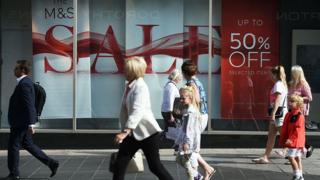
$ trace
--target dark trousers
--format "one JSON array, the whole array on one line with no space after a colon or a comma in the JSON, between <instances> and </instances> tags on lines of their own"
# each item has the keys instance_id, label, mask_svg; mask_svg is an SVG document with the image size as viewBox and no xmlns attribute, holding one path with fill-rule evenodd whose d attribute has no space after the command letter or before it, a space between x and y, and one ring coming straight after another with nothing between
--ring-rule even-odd
<instances>
[{"instance_id":1,"label":"dark trousers","mask_svg":"<svg viewBox=\"0 0 320 180\"><path fill-rule=\"evenodd\" d=\"M162 116L164 120L164 126L165 124L164 131L166 132L168 131L168 127L175 127L175 122L171 122L171 114L173 113L169 112L161 112Z\"/></svg>"},{"instance_id":2,"label":"dark trousers","mask_svg":"<svg viewBox=\"0 0 320 180\"><path fill-rule=\"evenodd\" d=\"M19 176L19 152L21 147L22 147L39 160L48 166L52 163L54 162L54 160L48 157L39 147L34 144L32 139L32 135L28 130L28 128L11 128L10 131L8 147L8 162L7 160L9 170L11 175L18 176Z\"/></svg>"},{"instance_id":3,"label":"dark trousers","mask_svg":"<svg viewBox=\"0 0 320 180\"><path fill-rule=\"evenodd\" d=\"M113 180L124 180L126 169L129 162L135 153L141 148L147 160L150 171L154 174L161 180L173 180L172 176L169 173L164 167L161 162L160 160L159 153L159 133L157 133L141 141L139 141L135 140L133 136L129 136L125 138L123 142L120 145L118 154L114 169Z\"/></svg>"}]
</instances>

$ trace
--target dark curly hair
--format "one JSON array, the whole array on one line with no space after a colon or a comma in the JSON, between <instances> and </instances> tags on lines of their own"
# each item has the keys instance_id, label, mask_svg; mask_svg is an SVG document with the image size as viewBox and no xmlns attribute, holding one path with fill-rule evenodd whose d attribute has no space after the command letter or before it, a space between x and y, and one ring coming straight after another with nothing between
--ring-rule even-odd
<instances>
[{"instance_id":1,"label":"dark curly hair","mask_svg":"<svg viewBox=\"0 0 320 180\"><path fill-rule=\"evenodd\" d=\"M181 67L182 71L182 73L186 76L191 77L195 75L196 75L198 70L196 65L192 62L189 60L188 60L184 62Z\"/></svg>"}]
</instances>

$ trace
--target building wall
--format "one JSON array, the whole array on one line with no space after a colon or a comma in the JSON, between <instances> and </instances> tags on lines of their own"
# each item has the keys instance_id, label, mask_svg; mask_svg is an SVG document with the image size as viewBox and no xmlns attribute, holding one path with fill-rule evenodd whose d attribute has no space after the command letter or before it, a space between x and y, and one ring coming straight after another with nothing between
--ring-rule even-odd
<instances>
[{"instance_id":1,"label":"building wall","mask_svg":"<svg viewBox=\"0 0 320 180\"><path fill-rule=\"evenodd\" d=\"M0 55L5 62L1 66L0 73L1 71L1 95L0 99L1 103L1 129L7 129L8 127L6 116L9 98L15 86L16 81L13 75L13 67L17 59L33 59L32 50L32 19L31 12L32 0L3 0L1 3L1 16ZM287 0L281 0L280 3L279 21L280 25L280 61L285 67L289 79L292 62L292 29L320 29L320 22L319 7L316 0L306 0L302 2L298 0L291 1ZM42 119L39 128L44 129L44 135L38 135L39 139L48 139L52 140L56 137L71 137L76 139L80 139L86 135L72 134L50 134L45 129L72 130L72 118L64 117L58 117L56 118ZM110 140L114 132L108 130L114 130L119 128L115 117L106 117L98 113L97 116L82 118L78 119L77 128L93 130L101 129L106 131ZM212 109L213 115L213 130L244 131L256 131L254 121L249 121L225 120L220 118L218 114L220 111L219 107ZM211 135L207 135L204 141L207 147L216 146L224 146L221 139L227 138L230 143L238 141L240 137L242 143L248 141L251 137L242 139L238 134L229 138L223 135L219 136L221 143L213 144L213 139L210 139ZM207 8L208 1L204 0L200 1L195 1L189 0L184 2L186 4L180 9L186 14L192 14L192 8ZM320 97L319 93L313 93L314 99L311 103L310 119L314 121L319 121L317 111L320 106ZM98 26L100 17L99 14L91 14L89 27L98 31L103 31L107 28ZM126 35L127 28L119 30L120 37L119 41L123 42L129 47L136 43ZM158 82L156 89L157 94L161 94L161 88L167 78L163 75L160 80L155 78ZM221 15L221 0L214 0L214 13ZM179 22L181 26L190 24L190 22L194 21L193 16L186 16ZM266 130L268 126L267 121L259 119L258 123L261 131ZM157 117L160 124L162 124L160 113L156 107L159 107L161 102L155 101L153 106L157 112ZM220 89L215 87L212 97L219 97ZM221 25L221 18L214 18L214 25ZM90 4L89 10L100 8L97 4ZM220 84L219 76L214 76L216 85ZM90 135L91 140L105 135L98 135ZM205 9L200 17L205 17L209 9ZM216 98L213 103L220 104L220 98ZM100 96L93 96L94 101L98 101ZM208 19L202 18L200 23L204 23ZM259 141L263 137L257 136L255 140ZM181 31L185 32L187 28L180 27ZM207 81L207 77L202 77L203 82ZM63 147L58 144L51 147ZM120 86L117 91L124 91ZM0 135L5 139L7 135L5 134ZM118 23L116 26L125 26ZM99 1L91 0L90 3ZM215 67L220 65L215 63ZM201 68L206 68L204 64ZM116 84L118 87L122 84ZM98 88L92 88L93 91ZM202 2L198 4L194 2ZM125 7L124 4L121 8Z\"/></svg>"}]
</instances>

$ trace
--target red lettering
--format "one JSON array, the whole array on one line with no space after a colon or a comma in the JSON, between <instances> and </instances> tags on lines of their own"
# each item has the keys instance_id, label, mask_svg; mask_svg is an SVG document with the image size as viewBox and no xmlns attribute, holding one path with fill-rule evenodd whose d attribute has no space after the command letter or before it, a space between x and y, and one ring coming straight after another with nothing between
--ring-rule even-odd
<instances>
[{"instance_id":1,"label":"red lettering","mask_svg":"<svg viewBox=\"0 0 320 180\"><path fill-rule=\"evenodd\" d=\"M64 56L71 58L67 58L71 61L71 64L68 70L64 71L60 71L53 68L50 64L47 58L45 56L44 63L44 68L45 72L52 71L58 73L65 73L69 72L73 69L72 54L72 45L64 44L66 43L61 42L54 37L53 32L54 28L59 27L63 27L70 31L72 34L73 32L73 28L68 26L62 25L54 25L56 26L52 26L47 32L45 37L45 41L53 47L52 51L55 51L51 53Z\"/></svg>"},{"instance_id":2,"label":"red lettering","mask_svg":"<svg viewBox=\"0 0 320 180\"><path fill-rule=\"evenodd\" d=\"M91 72L94 73L98 73L96 69L96 67L97 61L99 57L111 57L109 56L100 55L101 52L104 47L103 44L104 46L105 41L107 41L110 47L111 52L109 52L113 55L118 71L115 73L123 73L124 71L124 56L120 48L113 31L112 26L109 26L101 43L100 44L99 49L96 55L92 65L91 68Z\"/></svg>"},{"instance_id":3,"label":"red lettering","mask_svg":"<svg viewBox=\"0 0 320 180\"><path fill-rule=\"evenodd\" d=\"M148 45L152 43L152 32L151 32L153 27L159 25L137 25L141 27L142 27L143 35L143 44L141 45L145 46ZM147 64L147 68L146 73L151 73L149 74L153 73L152 66L152 62L150 54L143 54L143 56Z\"/></svg>"}]
</instances>

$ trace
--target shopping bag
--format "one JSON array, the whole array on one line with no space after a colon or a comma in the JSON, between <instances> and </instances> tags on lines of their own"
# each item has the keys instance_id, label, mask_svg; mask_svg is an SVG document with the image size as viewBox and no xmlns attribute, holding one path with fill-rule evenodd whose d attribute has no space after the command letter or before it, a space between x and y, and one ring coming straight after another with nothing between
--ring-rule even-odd
<instances>
[{"instance_id":1,"label":"shopping bag","mask_svg":"<svg viewBox=\"0 0 320 180\"><path fill-rule=\"evenodd\" d=\"M129 162L128 167L127 165L126 173L140 173L144 172L144 168L143 161L142 153L140 152L138 150ZM111 154L109 166L109 170L110 172L114 172L115 165L117 158L117 152L115 152Z\"/></svg>"}]
</instances>

